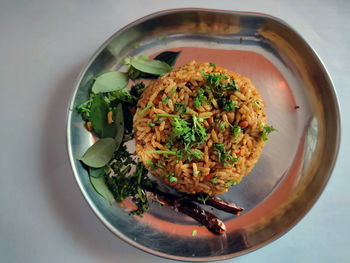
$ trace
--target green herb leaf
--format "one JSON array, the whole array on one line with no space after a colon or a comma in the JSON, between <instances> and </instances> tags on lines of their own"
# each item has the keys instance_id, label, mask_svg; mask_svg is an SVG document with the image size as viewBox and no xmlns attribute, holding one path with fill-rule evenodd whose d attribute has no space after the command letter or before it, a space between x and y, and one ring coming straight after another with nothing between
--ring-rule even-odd
<instances>
[{"instance_id":1,"label":"green herb leaf","mask_svg":"<svg viewBox=\"0 0 350 263\"><path fill-rule=\"evenodd\" d=\"M199 194L199 197L198 195L197 200L201 202L205 205L206 205L206 201L208 200L209 196L208 194Z\"/></svg>"},{"instance_id":2,"label":"green herb leaf","mask_svg":"<svg viewBox=\"0 0 350 263\"><path fill-rule=\"evenodd\" d=\"M136 69L144 73L147 73L159 76L161 76L165 74L171 70L171 67L166 63L162 61L156 60L149 60L142 56L140 56L136 58L132 58L130 61L130 65Z\"/></svg>"},{"instance_id":3,"label":"green herb leaf","mask_svg":"<svg viewBox=\"0 0 350 263\"><path fill-rule=\"evenodd\" d=\"M259 104L260 103L254 100L254 103L256 107L260 110L262 109L261 105Z\"/></svg>"},{"instance_id":4,"label":"green herb leaf","mask_svg":"<svg viewBox=\"0 0 350 263\"><path fill-rule=\"evenodd\" d=\"M96 168L89 167L89 174L91 177L98 178L102 177L105 173L105 171L106 167Z\"/></svg>"},{"instance_id":5,"label":"green herb leaf","mask_svg":"<svg viewBox=\"0 0 350 263\"><path fill-rule=\"evenodd\" d=\"M175 110L179 112L179 115L181 115L189 112L187 112L188 107L186 110L186 103L182 103L176 102L175 105Z\"/></svg>"},{"instance_id":6,"label":"green herb leaf","mask_svg":"<svg viewBox=\"0 0 350 263\"><path fill-rule=\"evenodd\" d=\"M231 100L226 98L222 98L222 99L218 101L219 106L224 110L228 112L232 112L236 110L238 107L238 106L234 100Z\"/></svg>"},{"instance_id":7,"label":"green herb leaf","mask_svg":"<svg viewBox=\"0 0 350 263\"><path fill-rule=\"evenodd\" d=\"M88 121L90 121L91 106L92 102L94 99L96 95L94 93L90 93L90 96L88 100L81 104L76 107L79 114L80 113L82 116L83 120Z\"/></svg>"},{"instance_id":8,"label":"green herb leaf","mask_svg":"<svg viewBox=\"0 0 350 263\"><path fill-rule=\"evenodd\" d=\"M214 63L210 62L209 65L215 68L216 68L216 65Z\"/></svg>"},{"instance_id":9,"label":"green herb leaf","mask_svg":"<svg viewBox=\"0 0 350 263\"><path fill-rule=\"evenodd\" d=\"M225 166L230 163L232 164L236 162L237 162L238 158L236 157L231 156L231 151L226 151L224 144L220 143L214 143L213 147L213 151L216 152L217 156L218 156L218 160Z\"/></svg>"},{"instance_id":10,"label":"green herb leaf","mask_svg":"<svg viewBox=\"0 0 350 263\"><path fill-rule=\"evenodd\" d=\"M225 187L232 187L230 186L234 185L238 184L238 181L234 180L230 180L229 182L225 183Z\"/></svg>"},{"instance_id":11,"label":"green herb leaf","mask_svg":"<svg viewBox=\"0 0 350 263\"><path fill-rule=\"evenodd\" d=\"M274 126L269 126L266 124L264 125L263 126L263 131L260 132L261 137L262 135L262 139L264 142L268 142L268 137L267 135L272 132L275 131L279 131L276 129L272 127Z\"/></svg>"},{"instance_id":12,"label":"green herb leaf","mask_svg":"<svg viewBox=\"0 0 350 263\"><path fill-rule=\"evenodd\" d=\"M153 127L157 124L155 122L151 122L147 125L151 128Z\"/></svg>"},{"instance_id":13,"label":"green herb leaf","mask_svg":"<svg viewBox=\"0 0 350 263\"><path fill-rule=\"evenodd\" d=\"M176 52L170 51L166 51L161 53L154 58L156 60L162 61L166 63L170 66L173 67L175 64L177 59L181 52L181 51Z\"/></svg>"},{"instance_id":14,"label":"green herb leaf","mask_svg":"<svg viewBox=\"0 0 350 263\"><path fill-rule=\"evenodd\" d=\"M95 178L91 176L89 177L90 181L90 182L95 191L99 194L111 204L114 200L115 200L113 195L107 186L105 182L105 181L104 177Z\"/></svg>"},{"instance_id":15,"label":"green herb leaf","mask_svg":"<svg viewBox=\"0 0 350 263\"><path fill-rule=\"evenodd\" d=\"M130 155L126 150L125 146L123 145L118 152L116 158L117 162L122 160L117 167L113 167L115 174L113 177L105 176L106 183L108 186L117 202L120 202L124 200L129 197L132 197L134 202L137 206L137 210L131 211L130 215L138 215L141 217L143 213L148 210L148 202L143 190L143 187L153 187L154 182L149 179L147 175L148 172L142 162L138 162L136 166L136 170L130 175L125 175L131 170L126 168L122 170ZM131 168L131 165L126 166Z\"/></svg>"},{"instance_id":16,"label":"green herb leaf","mask_svg":"<svg viewBox=\"0 0 350 263\"><path fill-rule=\"evenodd\" d=\"M169 179L170 182L176 182L179 180L174 176L170 176Z\"/></svg>"},{"instance_id":17,"label":"green herb leaf","mask_svg":"<svg viewBox=\"0 0 350 263\"><path fill-rule=\"evenodd\" d=\"M152 102L151 104L148 104L143 110L139 112L139 115L143 115L147 110L154 106Z\"/></svg>"},{"instance_id":18,"label":"green herb leaf","mask_svg":"<svg viewBox=\"0 0 350 263\"><path fill-rule=\"evenodd\" d=\"M197 234L197 230L193 230L192 235L192 236L196 236Z\"/></svg>"},{"instance_id":19,"label":"green herb leaf","mask_svg":"<svg viewBox=\"0 0 350 263\"><path fill-rule=\"evenodd\" d=\"M222 131L226 129L226 123L223 121L219 126L220 130L222 130Z\"/></svg>"},{"instance_id":20,"label":"green herb leaf","mask_svg":"<svg viewBox=\"0 0 350 263\"><path fill-rule=\"evenodd\" d=\"M212 183L215 184L217 183L218 177L216 174L211 180Z\"/></svg>"},{"instance_id":21,"label":"green herb leaf","mask_svg":"<svg viewBox=\"0 0 350 263\"><path fill-rule=\"evenodd\" d=\"M108 125L107 118L107 114L109 110L109 107L103 96L100 94L96 96L95 96L92 102L91 101L90 120L94 131L95 131L97 135L101 136L102 134L102 130Z\"/></svg>"},{"instance_id":22,"label":"green herb leaf","mask_svg":"<svg viewBox=\"0 0 350 263\"><path fill-rule=\"evenodd\" d=\"M237 139L239 136L241 132L241 127L238 125L231 125L230 123L230 130L232 135L233 133L234 139Z\"/></svg>"},{"instance_id":23,"label":"green herb leaf","mask_svg":"<svg viewBox=\"0 0 350 263\"><path fill-rule=\"evenodd\" d=\"M112 111L112 117L113 121L110 125L109 123L108 125L107 114L106 112L104 117L103 115L102 117L104 120L102 128L101 137L103 138L107 138L107 137L111 138L115 137L116 131L116 127L115 123L116 119L116 112L114 111Z\"/></svg>"},{"instance_id":24,"label":"green herb leaf","mask_svg":"<svg viewBox=\"0 0 350 263\"><path fill-rule=\"evenodd\" d=\"M111 71L113 72L108 72L101 75L96 78L94 83L92 87L92 92L97 93L105 92L109 92L122 89L125 88L128 83L128 77L126 73Z\"/></svg>"},{"instance_id":25,"label":"green herb leaf","mask_svg":"<svg viewBox=\"0 0 350 263\"><path fill-rule=\"evenodd\" d=\"M114 139L112 138L103 138L99 140L88 149L80 160L89 167L98 168L105 166L111 159L114 153L116 147L116 143Z\"/></svg>"},{"instance_id":26,"label":"green herb leaf","mask_svg":"<svg viewBox=\"0 0 350 263\"><path fill-rule=\"evenodd\" d=\"M155 170L156 168L155 164L150 160L146 160L146 163L150 165L151 170Z\"/></svg>"},{"instance_id":27,"label":"green herb leaf","mask_svg":"<svg viewBox=\"0 0 350 263\"><path fill-rule=\"evenodd\" d=\"M199 107L204 100L205 96L204 95L204 91L203 89L199 89L197 92L197 93L194 99L193 104L195 107Z\"/></svg>"},{"instance_id":28,"label":"green herb leaf","mask_svg":"<svg viewBox=\"0 0 350 263\"><path fill-rule=\"evenodd\" d=\"M162 100L163 103L168 104L169 100L171 97L176 91L176 89L173 89L167 97L166 95L166 98Z\"/></svg>"},{"instance_id":29,"label":"green herb leaf","mask_svg":"<svg viewBox=\"0 0 350 263\"><path fill-rule=\"evenodd\" d=\"M115 145L115 150L116 152L119 148L122 142L124 135L124 119L122 105L123 104L119 103L116 108L115 113L115 122L116 128Z\"/></svg>"}]
</instances>

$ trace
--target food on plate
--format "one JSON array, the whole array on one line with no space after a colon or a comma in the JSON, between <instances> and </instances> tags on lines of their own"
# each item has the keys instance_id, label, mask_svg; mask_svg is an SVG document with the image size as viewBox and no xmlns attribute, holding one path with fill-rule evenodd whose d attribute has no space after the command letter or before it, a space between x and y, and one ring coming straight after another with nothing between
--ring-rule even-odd
<instances>
[{"instance_id":1,"label":"food on plate","mask_svg":"<svg viewBox=\"0 0 350 263\"><path fill-rule=\"evenodd\" d=\"M192 61L187 64L171 71L152 82L145 88L138 102L133 127L135 132L136 152L148 170L162 181L180 192L191 194L204 193L211 195L217 195L226 192L229 187L240 182L244 176L248 174L257 162L266 140L266 115L264 111L264 104L257 90L248 78L218 67L212 63L199 63Z\"/></svg>"},{"instance_id":2,"label":"food on plate","mask_svg":"<svg viewBox=\"0 0 350 263\"><path fill-rule=\"evenodd\" d=\"M193 61L179 68L172 69L180 52L166 51L151 59L145 56L127 57L125 61L127 72L110 71L95 77L88 95L88 100L77 106L77 110L81 115L88 131L94 134L97 140L80 159L87 170L92 187L110 203L123 201L128 198L132 200L136 207L128 214L142 216L149 208L149 199L189 216L204 225L215 234L222 234L226 229L224 223L212 213L199 205L204 204L238 216L244 209L237 205L225 202L215 195L226 192L229 187L240 182L256 163L269 133L275 130L272 126L267 126L263 100L249 79L219 67L212 63L197 63ZM178 192L165 191L160 181L165 183ZM130 150L128 142L135 139L136 153ZM153 174L158 180L154 180L149 174ZM131 88L126 87L133 80Z\"/></svg>"}]
</instances>

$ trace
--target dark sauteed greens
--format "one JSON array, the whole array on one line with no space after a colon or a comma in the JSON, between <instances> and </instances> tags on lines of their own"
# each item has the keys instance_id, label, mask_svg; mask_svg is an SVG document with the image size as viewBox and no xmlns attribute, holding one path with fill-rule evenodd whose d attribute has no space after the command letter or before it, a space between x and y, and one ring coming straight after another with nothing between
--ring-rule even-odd
<instances>
[{"instance_id":1,"label":"dark sauteed greens","mask_svg":"<svg viewBox=\"0 0 350 263\"><path fill-rule=\"evenodd\" d=\"M130 197L137 207L129 214L141 216L149 209L148 198L179 211L194 218L213 232L219 234L223 233L225 229L223 222L214 215L204 210L193 202L206 204L236 215L242 212L243 208L212 197L206 194L191 195L185 194L181 196L160 191L156 182L148 177L148 172L143 163L138 161L136 157L127 150L126 142L133 139L133 116L136 112L137 102L147 85L139 79L155 79L169 72L174 65L181 51L177 52L168 51L160 54L153 59L143 56L125 58L125 64L128 68L127 72L106 72L96 77L91 87L88 100L76 107L86 124L86 128L100 139L90 147L80 159L88 171L91 184L96 191L110 203L114 201L120 202ZM202 158L201 152L196 150L196 146L206 140L207 132L202 123L205 118L201 118L188 114L189 109L185 103L175 103L176 114L158 114L156 120L148 124L150 128L158 124L164 118L170 118L172 126L172 134L167 139L167 150L155 150L154 153L175 156L180 159L186 156L189 160ZM214 99L221 108L228 112L235 111L237 107L236 102L225 97L224 94L226 90L236 91L238 88L234 80L224 85L220 84L222 79L228 78L224 73L212 74L206 74L203 70L202 74L207 84L195 94L193 105L198 108L203 102ZM238 161L225 150L224 144L215 143L214 150L221 164L225 165ZM271 126L264 125L260 134L263 141L268 141L267 134L276 130ZM230 131L235 138L241 133L242 127L230 125ZM152 163L152 160L148 160L151 170L162 166L161 162ZM151 108L154 104L149 104L138 113L141 115ZM162 102L167 104L172 94L176 92L175 88ZM172 148L174 140L181 143L178 149ZM168 179L174 182L178 179L169 173ZM134 81L130 89L126 88L130 80ZM207 89L215 97L207 98ZM216 181L217 177L213 176L211 180ZM211 66L216 67L212 62Z\"/></svg>"}]
</instances>

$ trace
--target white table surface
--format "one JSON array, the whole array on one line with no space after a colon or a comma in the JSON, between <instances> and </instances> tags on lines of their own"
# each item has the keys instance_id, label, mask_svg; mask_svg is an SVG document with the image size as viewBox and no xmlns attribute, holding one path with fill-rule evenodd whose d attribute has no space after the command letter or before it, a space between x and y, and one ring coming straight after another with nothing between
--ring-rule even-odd
<instances>
[{"instance_id":1,"label":"white table surface","mask_svg":"<svg viewBox=\"0 0 350 263\"><path fill-rule=\"evenodd\" d=\"M67 104L77 75L93 53L109 36L133 20L159 10L182 7L199 7L262 12L282 18L299 32L321 57L334 82L340 101L343 125L341 147L336 166L327 187L318 201L308 214L289 232L274 242L252 253L225 262L243 263L248 262L350 262L350 191L349 187L350 155L350 119L345 116L350 110L350 1L305 0L301 1L217 1L137 1L129 0L91 1L0 0L0 7L0 146L0 262L7 262L143 262L172 262L142 252L121 241L106 229L89 208L75 183L66 152L65 124Z\"/></svg>"}]
</instances>

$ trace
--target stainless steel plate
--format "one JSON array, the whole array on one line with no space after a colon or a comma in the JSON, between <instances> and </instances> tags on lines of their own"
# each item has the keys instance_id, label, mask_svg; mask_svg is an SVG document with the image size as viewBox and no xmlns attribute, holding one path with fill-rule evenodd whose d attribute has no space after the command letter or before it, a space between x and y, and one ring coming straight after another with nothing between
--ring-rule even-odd
<instances>
[{"instance_id":1,"label":"stainless steel plate","mask_svg":"<svg viewBox=\"0 0 350 263\"><path fill-rule=\"evenodd\" d=\"M208 261L228 258L246 253L262 246L281 236L299 221L313 205L327 183L337 155L340 139L340 117L336 95L331 81L321 61L307 43L291 28L281 20L264 14L198 9L179 9L164 11L147 16L130 24L116 33L99 48L79 77L70 103L67 124L68 151L76 180L89 205L104 224L119 237L134 246L156 255L172 259L192 261ZM268 122L279 130L271 135L269 140L256 167L240 184L233 187L224 195L225 199L236 202L247 209L239 218L214 210L225 222L228 229L225 235L215 236L189 218L164 207L153 206L150 212L142 218L128 216L129 201L119 205L110 205L94 191L90 184L87 173L78 160L94 140L85 129L83 121L75 110L75 106L86 100L93 77L104 71L123 69L123 59L129 55L133 56L141 54L150 56L164 50L183 50L176 65L181 65L189 60L210 61L250 78L260 92L267 106ZM194 238L191 232L195 229L199 232ZM136 42L139 48L134 48Z\"/></svg>"}]
</instances>

